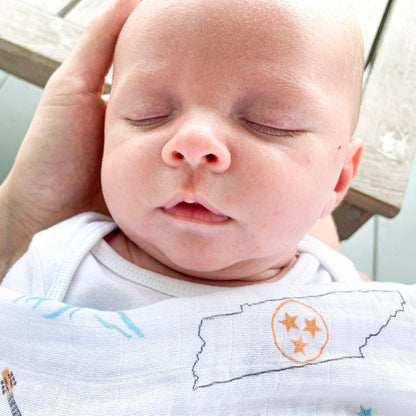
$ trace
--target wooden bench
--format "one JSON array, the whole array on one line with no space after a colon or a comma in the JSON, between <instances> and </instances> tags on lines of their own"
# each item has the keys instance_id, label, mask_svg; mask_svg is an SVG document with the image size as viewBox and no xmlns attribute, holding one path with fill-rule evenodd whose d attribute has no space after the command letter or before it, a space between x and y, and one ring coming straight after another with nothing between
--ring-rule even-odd
<instances>
[{"instance_id":1,"label":"wooden bench","mask_svg":"<svg viewBox=\"0 0 416 416\"><path fill-rule=\"evenodd\" d=\"M367 64L362 109L356 134L367 142L360 172L343 202L334 214L341 239L348 238L365 222L375 214L392 217L400 211L408 182L416 146L416 10L413 0L341 0L350 8L361 26L364 39ZM0 0L0 68L37 85L44 86L50 75L66 57L81 35L84 28L94 15L106 7L111 0ZM107 83L109 88L110 80L108 76Z\"/></svg>"}]
</instances>

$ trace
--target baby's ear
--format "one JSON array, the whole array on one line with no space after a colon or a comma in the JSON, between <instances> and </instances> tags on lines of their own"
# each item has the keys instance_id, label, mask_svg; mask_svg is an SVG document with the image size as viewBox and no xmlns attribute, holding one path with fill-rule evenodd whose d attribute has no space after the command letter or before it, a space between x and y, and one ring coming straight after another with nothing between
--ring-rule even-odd
<instances>
[{"instance_id":1,"label":"baby's ear","mask_svg":"<svg viewBox=\"0 0 416 416\"><path fill-rule=\"evenodd\" d=\"M328 201L321 217L322 218L330 214L335 209L345 196L352 181L358 172L359 167L364 149L364 143L362 139L354 138L348 143L348 153L343 167L341 171L336 185L331 196Z\"/></svg>"}]
</instances>

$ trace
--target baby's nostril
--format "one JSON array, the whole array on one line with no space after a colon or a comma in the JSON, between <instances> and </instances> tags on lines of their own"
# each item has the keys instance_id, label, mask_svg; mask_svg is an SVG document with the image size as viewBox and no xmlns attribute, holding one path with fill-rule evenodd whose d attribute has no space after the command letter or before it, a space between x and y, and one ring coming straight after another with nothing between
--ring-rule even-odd
<instances>
[{"instance_id":1,"label":"baby's nostril","mask_svg":"<svg viewBox=\"0 0 416 416\"><path fill-rule=\"evenodd\" d=\"M178 160L182 160L184 157L180 152L174 151L172 155L174 159Z\"/></svg>"},{"instance_id":2,"label":"baby's nostril","mask_svg":"<svg viewBox=\"0 0 416 416\"><path fill-rule=\"evenodd\" d=\"M208 162L213 162L217 161L217 157L216 155L209 153L211 154L206 155L206 158Z\"/></svg>"}]
</instances>

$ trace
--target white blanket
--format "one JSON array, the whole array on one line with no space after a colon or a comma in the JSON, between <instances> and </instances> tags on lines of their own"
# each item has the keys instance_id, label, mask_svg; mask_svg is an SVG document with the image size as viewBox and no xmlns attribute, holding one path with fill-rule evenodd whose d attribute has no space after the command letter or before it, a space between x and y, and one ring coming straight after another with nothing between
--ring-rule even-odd
<instances>
[{"instance_id":1,"label":"white blanket","mask_svg":"<svg viewBox=\"0 0 416 416\"><path fill-rule=\"evenodd\" d=\"M0 287L0 369L3 393L0 397L0 415L46 416L91 415L333 415L410 416L416 414L416 287L394 284L366 283L350 285L334 283L320 286L277 286L273 294L267 284L235 289L196 297L171 299L133 310L113 312L74 307L52 300L27 296Z\"/></svg>"}]
</instances>

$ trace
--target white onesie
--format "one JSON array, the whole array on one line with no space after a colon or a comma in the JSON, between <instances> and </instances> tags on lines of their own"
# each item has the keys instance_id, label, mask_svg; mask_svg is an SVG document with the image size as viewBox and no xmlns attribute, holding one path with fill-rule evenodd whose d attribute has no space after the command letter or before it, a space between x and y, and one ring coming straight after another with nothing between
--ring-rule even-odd
<instances>
[{"instance_id":1,"label":"white onesie","mask_svg":"<svg viewBox=\"0 0 416 416\"><path fill-rule=\"evenodd\" d=\"M107 310L129 309L146 305L168 298L194 296L225 290L224 288L181 281L146 270L127 261L119 255L104 241L103 237L114 230L116 226L109 217L94 213L85 213L72 218L35 235L27 253L22 257L6 276L1 286L35 296L43 296L74 305ZM306 236L299 246L299 255L297 263L277 284L299 284L300 285L337 282L359 282L360 278L352 263L345 257L313 238Z\"/></svg>"}]
</instances>

